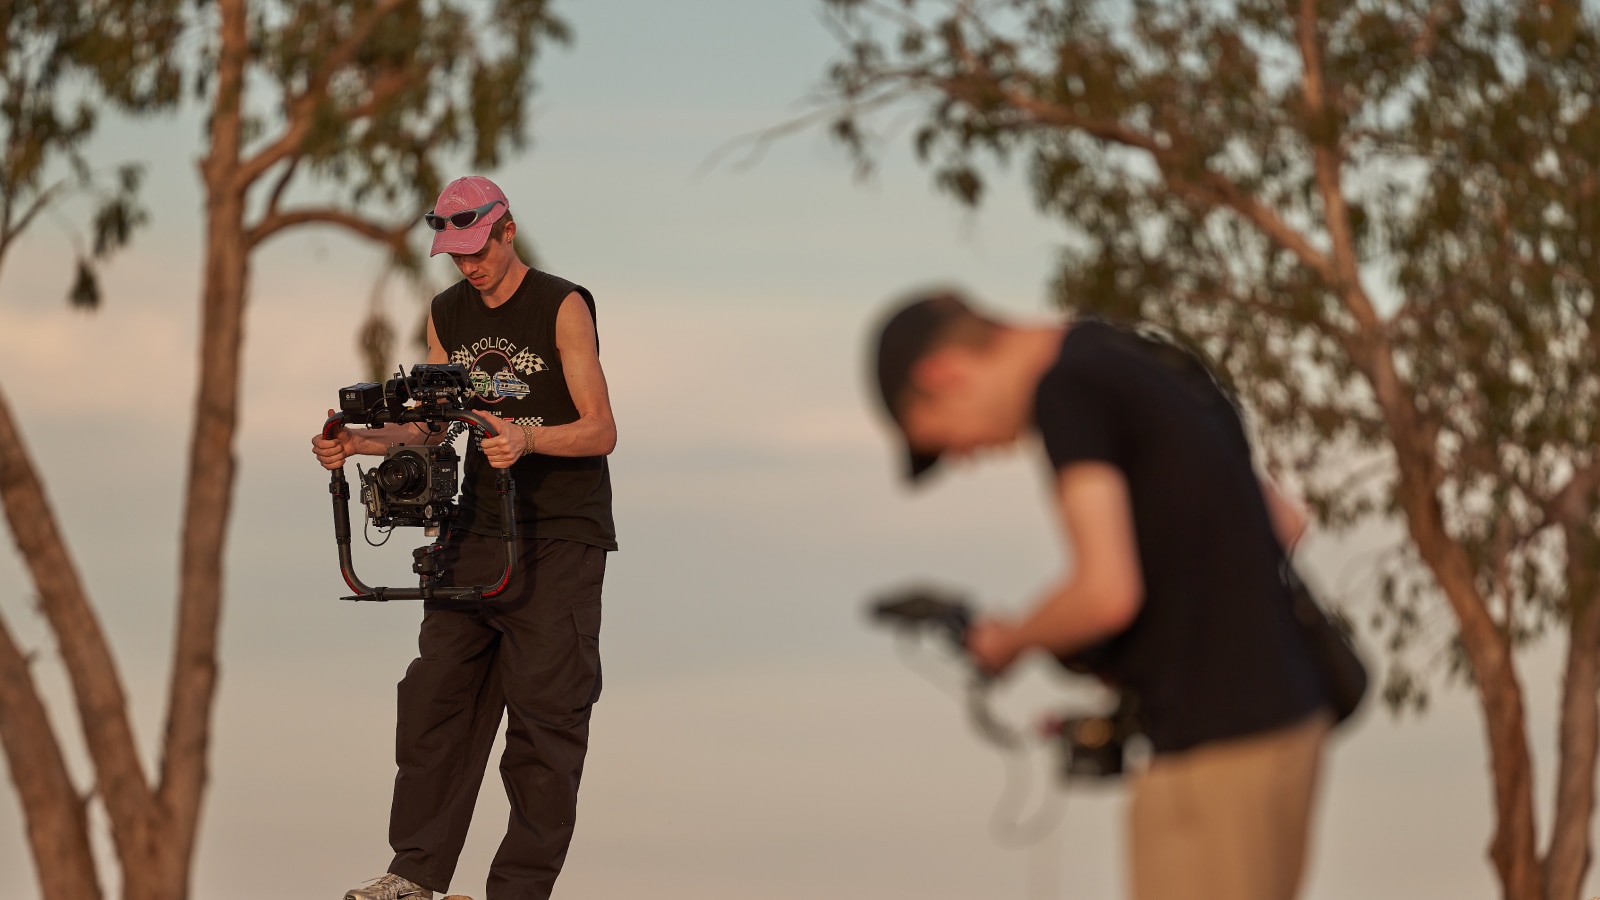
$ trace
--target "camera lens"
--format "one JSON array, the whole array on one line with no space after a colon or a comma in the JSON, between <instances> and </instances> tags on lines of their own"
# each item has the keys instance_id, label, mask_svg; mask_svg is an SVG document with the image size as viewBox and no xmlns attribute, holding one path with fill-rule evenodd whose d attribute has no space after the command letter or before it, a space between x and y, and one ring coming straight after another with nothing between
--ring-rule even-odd
<instances>
[{"instance_id":1,"label":"camera lens","mask_svg":"<svg viewBox=\"0 0 1600 900\"><path fill-rule=\"evenodd\" d=\"M419 455L409 452L401 452L390 457L380 464L377 470L377 483L384 492L402 498L413 498L421 494L427 486L427 464Z\"/></svg>"}]
</instances>

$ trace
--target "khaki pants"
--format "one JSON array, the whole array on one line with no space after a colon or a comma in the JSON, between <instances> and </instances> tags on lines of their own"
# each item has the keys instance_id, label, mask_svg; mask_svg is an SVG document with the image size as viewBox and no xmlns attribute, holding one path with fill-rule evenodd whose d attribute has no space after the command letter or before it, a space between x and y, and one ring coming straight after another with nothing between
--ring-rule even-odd
<instances>
[{"instance_id":1,"label":"khaki pants","mask_svg":"<svg viewBox=\"0 0 1600 900\"><path fill-rule=\"evenodd\" d=\"M1179 753L1158 755L1133 782L1130 819L1131 881L1134 900L1292 900L1299 889L1305 863L1311 813L1322 747L1330 726L1330 715L1321 711L1296 724L1264 734L1206 745Z\"/></svg>"}]
</instances>

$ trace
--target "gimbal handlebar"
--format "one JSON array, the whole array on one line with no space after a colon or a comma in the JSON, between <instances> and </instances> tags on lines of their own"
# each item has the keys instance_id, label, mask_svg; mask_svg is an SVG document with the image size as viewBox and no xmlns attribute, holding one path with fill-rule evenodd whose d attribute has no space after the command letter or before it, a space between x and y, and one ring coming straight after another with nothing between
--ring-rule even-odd
<instances>
[{"instance_id":1,"label":"gimbal handlebar","mask_svg":"<svg viewBox=\"0 0 1600 900\"><path fill-rule=\"evenodd\" d=\"M974 619L973 605L963 596L928 586L911 586L874 599L868 606L871 619L906 632L939 632L960 655L971 676L967 685L967 710L971 724L982 737L999 747L1014 750L1025 744L1025 733L998 720L988 701L988 689L994 684L992 675L979 669L966 651L967 636ZM1123 772L1123 740L1140 729L1137 698L1129 692L1120 691L1116 710L1106 715L1079 715L1060 717L1047 724L1044 733L1053 737L1064 751L1063 774L1068 777L1102 778Z\"/></svg>"},{"instance_id":2,"label":"gimbal handlebar","mask_svg":"<svg viewBox=\"0 0 1600 900\"><path fill-rule=\"evenodd\" d=\"M931 588L914 586L874 600L870 606L870 614L874 620L907 630L926 627L942 631L956 648L963 649L972 618L972 609L966 599Z\"/></svg>"}]
</instances>

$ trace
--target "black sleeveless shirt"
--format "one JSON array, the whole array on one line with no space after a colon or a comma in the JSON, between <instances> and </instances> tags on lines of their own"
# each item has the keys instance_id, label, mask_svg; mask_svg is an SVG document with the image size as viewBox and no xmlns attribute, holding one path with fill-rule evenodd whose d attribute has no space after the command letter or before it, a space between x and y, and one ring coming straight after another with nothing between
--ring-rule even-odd
<instances>
[{"instance_id":1,"label":"black sleeveless shirt","mask_svg":"<svg viewBox=\"0 0 1600 900\"><path fill-rule=\"evenodd\" d=\"M538 269L529 269L513 296L497 308L486 306L479 292L464 279L437 295L431 305L431 318L449 362L465 366L475 391L471 408L521 425L552 426L574 423L580 416L568 389L556 340L556 317L565 297L576 291L595 315L595 303L589 290ZM515 482L517 520L521 538L557 538L577 541L611 550L616 549L608 462L604 456L569 458L530 453L511 467ZM500 501L494 486L496 474L474 439L465 456L459 527L474 533L497 536L501 533Z\"/></svg>"}]
</instances>

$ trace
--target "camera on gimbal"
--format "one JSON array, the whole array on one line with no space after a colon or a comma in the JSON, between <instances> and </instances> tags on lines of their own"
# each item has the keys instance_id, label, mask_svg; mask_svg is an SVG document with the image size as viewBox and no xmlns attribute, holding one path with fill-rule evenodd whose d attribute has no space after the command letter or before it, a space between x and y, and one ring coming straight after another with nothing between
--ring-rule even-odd
<instances>
[{"instance_id":1,"label":"camera on gimbal","mask_svg":"<svg viewBox=\"0 0 1600 900\"><path fill-rule=\"evenodd\" d=\"M384 461L372 470L361 473L361 500L372 523L381 528L404 526L436 527L454 516L459 477L459 456L449 444L412 446L402 444L388 448Z\"/></svg>"},{"instance_id":2,"label":"camera on gimbal","mask_svg":"<svg viewBox=\"0 0 1600 900\"><path fill-rule=\"evenodd\" d=\"M437 527L456 515L455 499L459 485L459 456L449 443L413 445L399 444L388 448L383 462L370 471L360 472L360 498L372 524L380 528L403 526ZM410 377L400 373L383 383L364 382L339 389L340 406L345 424L378 424L397 420L409 410L409 420L426 425L434 433L443 432L446 423L464 408L473 391L464 367L459 365L420 364L413 367Z\"/></svg>"},{"instance_id":3,"label":"camera on gimbal","mask_svg":"<svg viewBox=\"0 0 1600 900\"><path fill-rule=\"evenodd\" d=\"M341 572L355 600L421 599L428 600L485 600L504 592L515 569L517 535L514 486L509 470L497 473L494 487L499 496L505 564L501 578L493 584L444 587L439 584L441 552L458 512L456 496L460 481L460 459L449 439L467 427L485 436L496 435L504 423L466 408L474 393L465 368L457 364L418 364L383 383L362 382L339 389L339 411L324 423L323 437L330 440L343 426L362 425L374 428L394 424L418 424L431 435L445 435L441 443L395 444L387 448L383 462L369 472L358 469L361 501L372 525L386 529L404 525L438 529L435 543L413 551L413 570L421 580L416 590L367 586L355 573L350 549L351 535L348 507L350 491L341 466L329 475Z\"/></svg>"},{"instance_id":4,"label":"camera on gimbal","mask_svg":"<svg viewBox=\"0 0 1600 900\"><path fill-rule=\"evenodd\" d=\"M1138 718L1135 697L1130 694L1122 694L1115 709L1108 714L1069 716L1047 723L1044 729L1047 733L1054 734L1062 751L1062 777L1070 779L1096 779L1113 778L1124 773L1130 758L1129 744L1143 741L1141 724Z\"/></svg>"}]
</instances>

